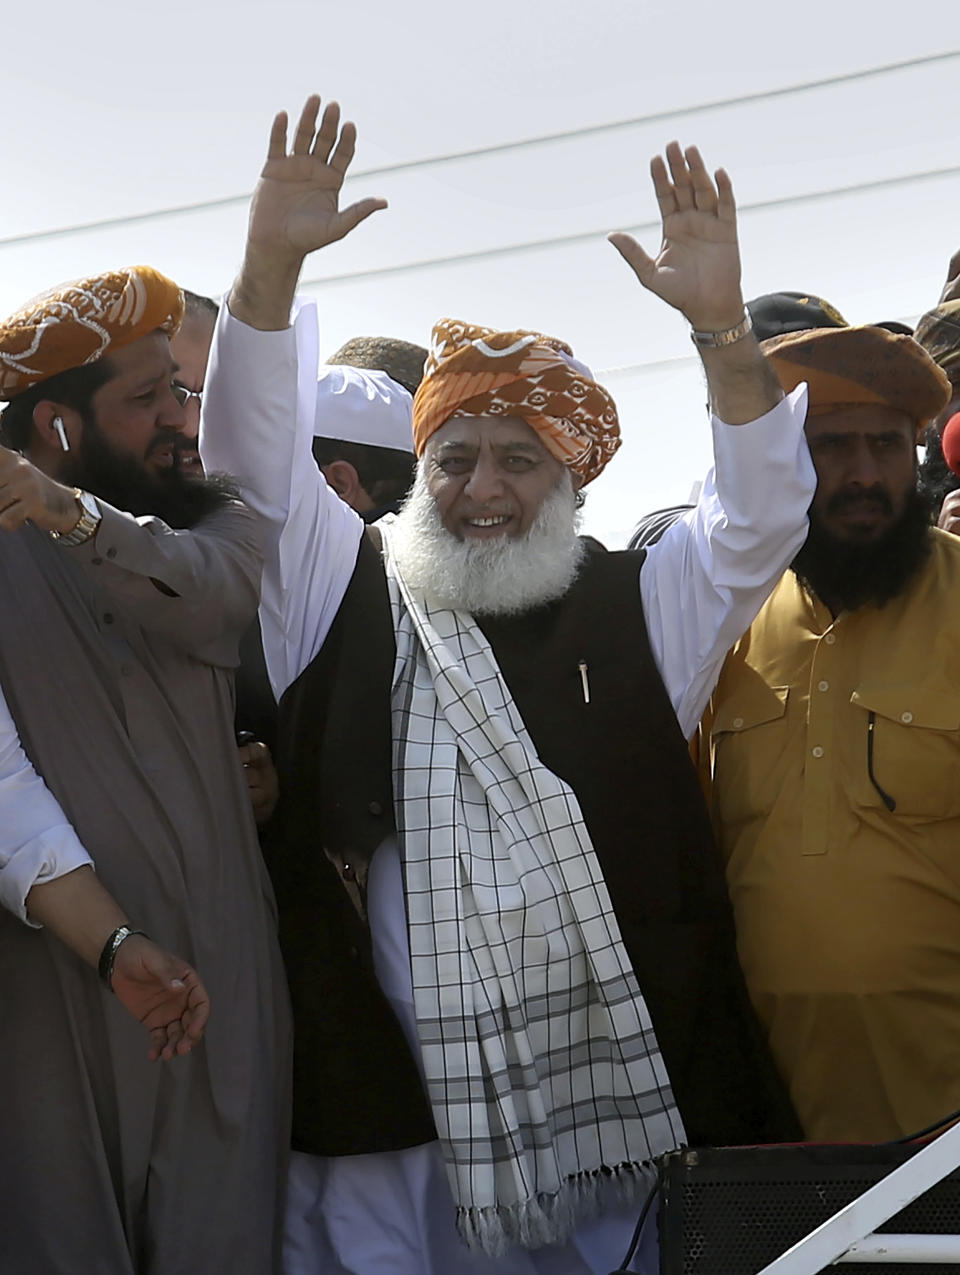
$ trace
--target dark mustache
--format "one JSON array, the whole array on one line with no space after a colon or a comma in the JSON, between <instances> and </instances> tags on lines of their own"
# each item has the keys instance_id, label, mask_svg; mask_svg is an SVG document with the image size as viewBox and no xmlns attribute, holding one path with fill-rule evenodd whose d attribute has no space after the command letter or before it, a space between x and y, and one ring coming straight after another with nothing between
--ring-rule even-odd
<instances>
[{"instance_id":1,"label":"dark mustache","mask_svg":"<svg viewBox=\"0 0 960 1275\"><path fill-rule=\"evenodd\" d=\"M892 515L893 509L889 495L883 489L877 488L865 490L860 489L839 491L829 500L827 508L829 514L839 514L853 510L862 509L877 510L885 514Z\"/></svg>"}]
</instances>

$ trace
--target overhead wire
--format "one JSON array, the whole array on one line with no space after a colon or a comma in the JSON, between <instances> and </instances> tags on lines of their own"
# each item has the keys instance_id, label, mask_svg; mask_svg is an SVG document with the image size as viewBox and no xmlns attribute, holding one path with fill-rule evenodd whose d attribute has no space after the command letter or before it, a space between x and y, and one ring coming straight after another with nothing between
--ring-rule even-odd
<instances>
[{"instance_id":1,"label":"overhead wire","mask_svg":"<svg viewBox=\"0 0 960 1275\"><path fill-rule=\"evenodd\" d=\"M562 235L546 237L470 251L414 260L395 265L364 268L305 280L299 286L305 289L336 283L378 277L392 276L432 267L458 264L599 240L607 233L608 227ZM960 164L848 185L772 198L738 205L738 214L814 202L847 195L890 188L913 182L925 182L960 174ZM657 219L623 228L629 233L635 235L659 229L661 222Z\"/></svg>"},{"instance_id":2,"label":"overhead wire","mask_svg":"<svg viewBox=\"0 0 960 1275\"><path fill-rule=\"evenodd\" d=\"M639 116L547 134L398 162L364 169L350 175L350 181L364 180L486 157L569 140L602 136L609 133L749 104L754 104L941 63L960 57L960 50L948 50L872 67L764 90L672 108ZM239 194L14 235L0 237L0 249L78 234L123 227L154 220L228 208L246 203L251 192Z\"/></svg>"}]
</instances>

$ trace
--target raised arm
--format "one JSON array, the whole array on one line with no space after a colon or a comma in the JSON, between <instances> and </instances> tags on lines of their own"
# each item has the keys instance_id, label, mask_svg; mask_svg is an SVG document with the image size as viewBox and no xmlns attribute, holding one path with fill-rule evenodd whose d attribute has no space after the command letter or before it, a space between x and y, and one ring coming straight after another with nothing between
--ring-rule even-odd
<instances>
[{"instance_id":1,"label":"raised arm","mask_svg":"<svg viewBox=\"0 0 960 1275\"><path fill-rule=\"evenodd\" d=\"M297 305L289 328L299 272L307 254L343 237L385 202L372 198L340 210L339 193L354 151L356 134L353 124L340 125L339 107L329 103L317 128L319 98L311 97L304 107L288 154L286 115L277 115L271 130L266 161L252 201L247 243L241 270L222 310L214 340L203 405L200 446L205 467L234 474L248 503L267 520L267 536L261 609L265 653L271 681L278 697L315 655L328 631L352 573L364 524L326 485L310 453L315 426L327 407L334 423L346 400L362 405L379 387L370 385L375 376L352 368L318 380L319 334L314 304Z\"/></svg>"},{"instance_id":2,"label":"raised arm","mask_svg":"<svg viewBox=\"0 0 960 1275\"><path fill-rule=\"evenodd\" d=\"M715 465L704 483L697 507L673 525L648 551L640 576L640 590L653 652L685 734L692 734L713 688L726 652L748 627L804 538L816 478L803 435L806 395L802 387L786 399L749 326L742 297L735 203L730 179L721 168L712 180L697 150L670 143L664 158L653 159L651 172L663 222L661 249L653 259L627 234L610 237L646 288L682 312L690 323L706 374L713 417Z\"/></svg>"},{"instance_id":3,"label":"raised arm","mask_svg":"<svg viewBox=\"0 0 960 1275\"><path fill-rule=\"evenodd\" d=\"M335 101L327 104L317 129L320 98L312 95L304 105L293 139L292 150L287 154L287 117L284 111L275 116L270 135L267 159L253 197L250 214L247 244L242 268L228 300L232 315L252 327L267 331L286 328L302 264L308 254L342 238L374 212L387 206L384 200L370 197L340 210L339 193L356 148L356 127L349 121L340 126L340 107Z\"/></svg>"},{"instance_id":4,"label":"raised arm","mask_svg":"<svg viewBox=\"0 0 960 1275\"><path fill-rule=\"evenodd\" d=\"M256 612L262 557L261 532L256 516L239 501L226 499L222 507L204 517L191 530L174 530L158 518L133 516L97 499L100 521L94 535L76 547L63 544L60 551L93 573L98 587L146 631L163 633L172 643L209 662L234 666L238 639ZM0 531L17 531L26 521L48 533L66 534L73 530L81 514L73 489L56 481L19 454L0 446Z\"/></svg>"},{"instance_id":5,"label":"raised arm","mask_svg":"<svg viewBox=\"0 0 960 1275\"><path fill-rule=\"evenodd\" d=\"M644 287L684 314L690 324L705 370L711 407L715 415L729 425L741 425L764 416L783 398L783 391L763 355L751 330L736 336L747 317L740 285L740 260L733 189L728 174L720 168L712 180L696 147L683 151L675 141L666 148L666 160L658 155L651 161L651 174L662 217L662 241L659 253L652 259L632 236L616 232L609 237Z\"/></svg>"}]
</instances>

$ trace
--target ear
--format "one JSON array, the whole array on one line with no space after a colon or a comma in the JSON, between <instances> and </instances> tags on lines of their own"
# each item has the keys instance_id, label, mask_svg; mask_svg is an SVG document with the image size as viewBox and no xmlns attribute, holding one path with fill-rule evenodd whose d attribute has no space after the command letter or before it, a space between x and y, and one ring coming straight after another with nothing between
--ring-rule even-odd
<instances>
[{"instance_id":1,"label":"ear","mask_svg":"<svg viewBox=\"0 0 960 1275\"><path fill-rule=\"evenodd\" d=\"M75 410L51 400L39 400L33 410L33 421L38 447L42 452L51 451L59 455L63 453L63 449L59 430L53 422L59 419L72 451L79 446L82 427L82 422L79 415Z\"/></svg>"},{"instance_id":2,"label":"ear","mask_svg":"<svg viewBox=\"0 0 960 1275\"><path fill-rule=\"evenodd\" d=\"M360 482L358 474L354 466L346 460L339 459L322 466L321 469L329 485L343 501L356 511L361 513L373 507L370 497Z\"/></svg>"}]
</instances>

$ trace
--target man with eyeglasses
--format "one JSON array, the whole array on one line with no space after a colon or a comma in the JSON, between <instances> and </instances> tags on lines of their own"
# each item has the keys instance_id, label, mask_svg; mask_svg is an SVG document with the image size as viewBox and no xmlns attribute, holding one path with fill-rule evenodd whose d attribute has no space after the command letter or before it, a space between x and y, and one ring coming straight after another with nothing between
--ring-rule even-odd
<instances>
[{"instance_id":1,"label":"man with eyeglasses","mask_svg":"<svg viewBox=\"0 0 960 1275\"><path fill-rule=\"evenodd\" d=\"M872 326L792 332L763 345L785 391L806 380L810 405L805 431L818 478L807 541L753 624L726 660L712 704L713 805L748 987L808 1139L819 1141L878 1141L910 1135L960 1107L960 783L960 540L932 527L929 500L917 490L917 439L951 397L948 379L916 341Z\"/></svg>"}]
</instances>

